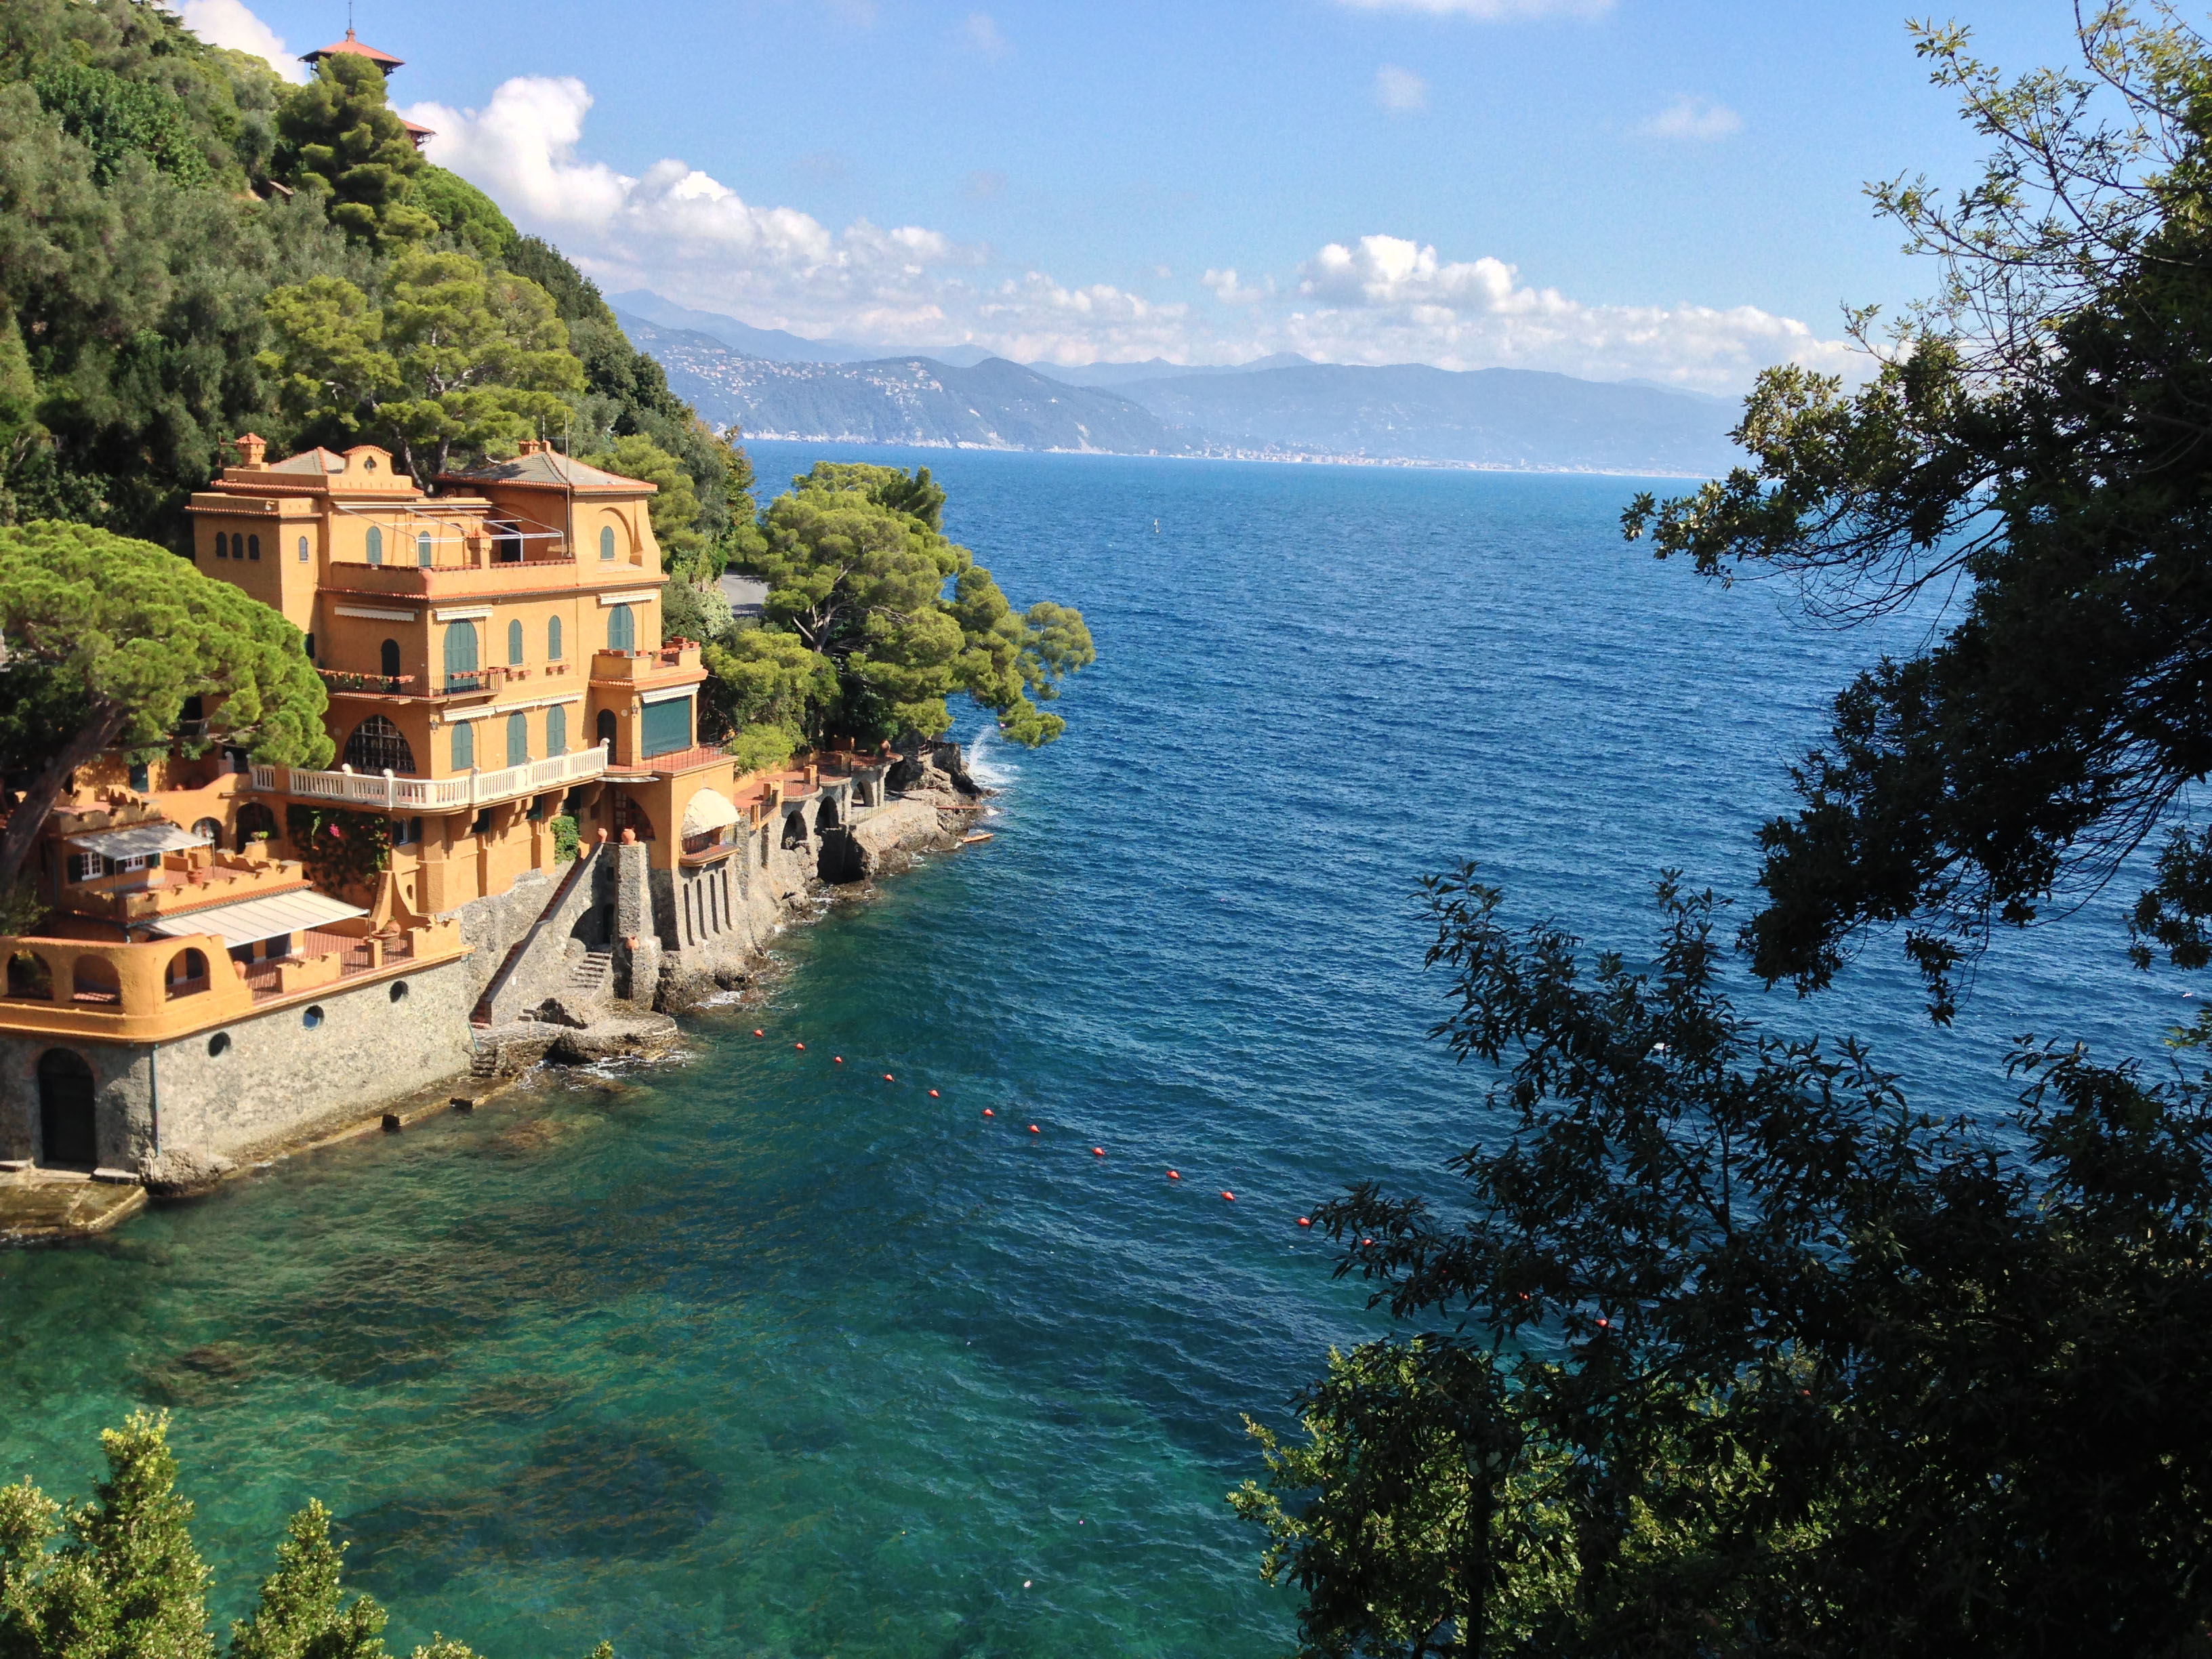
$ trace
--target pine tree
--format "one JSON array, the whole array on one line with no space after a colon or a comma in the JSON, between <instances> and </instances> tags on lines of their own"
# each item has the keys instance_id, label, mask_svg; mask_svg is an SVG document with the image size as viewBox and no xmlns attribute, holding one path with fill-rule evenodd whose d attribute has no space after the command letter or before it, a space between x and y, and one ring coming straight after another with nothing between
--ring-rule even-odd
<instances>
[{"instance_id":1,"label":"pine tree","mask_svg":"<svg viewBox=\"0 0 2212 1659\"><path fill-rule=\"evenodd\" d=\"M384 1610L367 1595L345 1606L340 1577L343 1546L331 1540L328 1512L319 1500L313 1500L289 1522L287 1540L278 1547L278 1569L263 1584L260 1601L252 1619L233 1623L229 1659L385 1659L381 1634L387 1619Z\"/></svg>"}]
</instances>

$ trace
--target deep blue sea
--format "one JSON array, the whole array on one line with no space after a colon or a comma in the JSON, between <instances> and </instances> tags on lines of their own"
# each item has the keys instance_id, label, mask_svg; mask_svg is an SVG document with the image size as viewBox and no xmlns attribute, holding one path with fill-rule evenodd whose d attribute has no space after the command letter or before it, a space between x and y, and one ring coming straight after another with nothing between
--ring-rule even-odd
<instances>
[{"instance_id":1,"label":"deep blue sea","mask_svg":"<svg viewBox=\"0 0 2212 1659\"><path fill-rule=\"evenodd\" d=\"M249 1602L287 1512L318 1495L340 1516L358 1583L388 1604L399 1650L441 1629L495 1659L665 1656L1264 1656L1289 1647L1292 1603L1258 1579L1259 1544L1223 1501L1256 1467L1240 1414L1276 1421L1328 1348L1381 1328L1295 1218L1345 1182L1370 1176L1448 1195L1444 1162L1486 1131L1480 1082L1425 1039L1443 987L1423 971L1419 878L1474 856L1525 919L1547 914L1633 956L1653 938L1650 883L1663 866L1748 898L1756 823L1788 800L1784 763L1817 734L1828 695L1882 648L1910 648L1924 623L1829 631L1770 585L1723 587L1621 544L1616 521L1634 480L757 445L765 487L825 455L928 465L951 491L946 522L1020 604L1048 596L1086 612L1101 659L1068 688L1062 743L1012 755L964 708L960 727L1002 794L989 845L940 860L786 938L770 1000L698 1018L689 1064L547 1077L486 1109L275 1165L198 1205L148 1213L90 1248L0 1255L0 1472L81 1494L97 1468L96 1431L141 1402L167 1405L225 1619ZM2028 1030L2142 1053L2190 1009L2178 976L2128 969L2115 890L2064 923L1998 944L1954 1030L1930 1029L1893 940L1879 941L1830 997L1743 994L1778 1026L1860 1031L1934 1108L2000 1113L2007 1039Z\"/></svg>"}]
</instances>

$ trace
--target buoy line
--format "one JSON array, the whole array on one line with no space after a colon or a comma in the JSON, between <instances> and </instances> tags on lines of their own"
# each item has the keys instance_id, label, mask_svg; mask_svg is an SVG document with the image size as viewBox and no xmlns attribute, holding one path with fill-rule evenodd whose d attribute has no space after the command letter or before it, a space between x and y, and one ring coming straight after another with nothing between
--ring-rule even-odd
<instances>
[{"instance_id":1,"label":"buoy line","mask_svg":"<svg viewBox=\"0 0 2212 1659\"><path fill-rule=\"evenodd\" d=\"M1180 1183L1183 1177L1179 1169L1170 1166L1165 1169L1166 1180ZM1295 1218L1296 1227L1310 1230L1314 1224L1310 1216L1301 1215ZM1026 1126L1028 1133L1042 1139L1043 1131L1039 1124L1032 1122ZM1224 1188L1218 1194L1224 1202L1237 1202L1235 1192ZM1104 1158L1108 1156L1104 1146L1094 1146L1090 1149L1095 1158ZM992 1107L981 1109L981 1116L986 1119L995 1119L997 1115ZM1372 1237L1361 1237L1356 1248L1371 1248L1374 1243ZM765 1028L754 1028L752 1034L756 1039L766 1038ZM794 1040L793 1052L805 1053L805 1042ZM927 1091L931 1099L941 1098L940 1090L933 1087ZM895 1073L887 1072L882 1075L886 1084L895 1084ZM844 1056L832 1055L832 1064L841 1066L844 1063ZM1660 1045L1660 1052L1664 1052L1663 1045Z\"/></svg>"}]
</instances>

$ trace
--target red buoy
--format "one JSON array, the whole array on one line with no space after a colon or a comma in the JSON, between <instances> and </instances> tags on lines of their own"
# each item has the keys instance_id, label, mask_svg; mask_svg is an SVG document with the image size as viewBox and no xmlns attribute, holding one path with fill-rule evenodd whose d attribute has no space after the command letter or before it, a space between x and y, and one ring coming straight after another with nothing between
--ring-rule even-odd
<instances>
[{"instance_id":1,"label":"red buoy","mask_svg":"<svg viewBox=\"0 0 2212 1659\"><path fill-rule=\"evenodd\" d=\"M982 1115L986 1117L994 1117L995 1115L994 1109L986 1108L982 1111Z\"/></svg>"},{"instance_id":2,"label":"red buoy","mask_svg":"<svg viewBox=\"0 0 2212 1659\"><path fill-rule=\"evenodd\" d=\"M1093 1146L1094 1156L1102 1157L1105 1156L1103 1147Z\"/></svg>"},{"instance_id":3,"label":"red buoy","mask_svg":"<svg viewBox=\"0 0 2212 1659\"><path fill-rule=\"evenodd\" d=\"M885 1073L884 1076L884 1080L888 1083L895 1080L892 1074Z\"/></svg>"},{"instance_id":4,"label":"red buoy","mask_svg":"<svg viewBox=\"0 0 2212 1659\"><path fill-rule=\"evenodd\" d=\"M842 1064L842 1055L838 1056L833 1056L833 1063Z\"/></svg>"},{"instance_id":5,"label":"red buoy","mask_svg":"<svg viewBox=\"0 0 2212 1659\"><path fill-rule=\"evenodd\" d=\"M1304 1217L1299 1217L1297 1222L1298 1226L1310 1228L1312 1224L1310 1218Z\"/></svg>"},{"instance_id":6,"label":"red buoy","mask_svg":"<svg viewBox=\"0 0 2212 1659\"><path fill-rule=\"evenodd\" d=\"M1177 1170L1170 1169L1167 1171L1168 1176L1170 1180L1180 1180L1180 1176Z\"/></svg>"},{"instance_id":7,"label":"red buoy","mask_svg":"<svg viewBox=\"0 0 2212 1659\"><path fill-rule=\"evenodd\" d=\"M1371 1238L1362 1238L1359 1242L1362 1247L1371 1246L1373 1242Z\"/></svg>"},{"instance_id":8,"label":"red buoy","mask_svg":"<svg viewBox=\"0 0 2212 1659\"><path fill-rule=\"evenodd\" d=\"M794 1048L799 1051L804 1051L805 1045L802 1042L795 1042Z\"/></svg>"},{"instance_id":9,"label":"red buoy","mask_svg":"<svg viewBox=\"0 0 2212 1659\"><path fill-rule=\"evenodd\" d=\"M764 1030L756 1028L754 1034L757 1038L764 1037L765 1034Z\"/></svg>"},{"instance_id":10,"label":"red buoy","mask_svg":"<svg viewBox=\"0 0 2212 1659\"><path fill-rule=\"evenodd\" d=\"M931 1089L928 1092L930 1097L934 1098L939 1097L939 1091L935 1089Z\"/></svg>"},{"instance_id":11,"label":"red buoy","mask_svg":"<svg viewBox=\"0 0 2212 1659\"><path fill-rule=\"evenodd\" d=\"M1028 1126L1030 1133L1036 1134L1041 1133L1038 1127L1034 1124Z\"/></svg>"},{"instance_id":12,"label":"red buoy","mask_svg":"<svg viewBox=\"0 0 2212 1659\"><path fill-rule=\"evenodd\" d=\"M1227 1201L1234 1202L1234 1194L1224 1189L1220 1195Z\"/></svg>"}]
</instances>

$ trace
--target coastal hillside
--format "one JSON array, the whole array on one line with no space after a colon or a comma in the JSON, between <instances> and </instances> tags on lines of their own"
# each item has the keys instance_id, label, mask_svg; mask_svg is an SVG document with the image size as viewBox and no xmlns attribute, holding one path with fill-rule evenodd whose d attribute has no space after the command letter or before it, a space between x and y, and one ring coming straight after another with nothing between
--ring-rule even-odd
<instances>
[{"instance_id":1,"label":"coastal hillside","mask_svg":"<svg viewBox=\"0 0 2212 1659\"><path fill-rule=\"evenodd\" d=\"M1726 435L1736 416L1732 404L1644 386L1580 380L1563 374L1501 368L1455 372L1418 365L1374 367L1305 363L1229 374L1209 373L1131 382L1122 392L1172 426L1200 430L1242 449L1274 449L1544 471L1576 470L1702 475L1723 471L1739 458Z\"/></svg>"},{"instance_id":2,"label":"coastal hillside","mask_svg":"<svg viewBox=\"0 0 2212 1659\"><path fill-rule=\"evenodd\" d=\"M918 356L851 363L784 362L744 355L699 331L664 328L629 313L618 313L634 343L660 363L672 389L716 424L739 426L748 435L865 442L1142 453L1184 453L1194 447L1189 439L1129 398L1109 392L1068 386L999 358L964 368Z\"/></svg>"},{"instance_id":3,"label":"coastal hillside","mask_svg":"<svg viewBox=\"0 0 2212 1659\"><path fill-rule=\"evenodd\" d=\"M1160 361L1069 368L973 356L972 346L856 356L868 349L757 328L718 313L691 312L641 290L622 295L614 313L635 345L662 365L672 389L713 420L762 437L1046 450L1428 462L1510 470L1709 475L1723 471L1740 458L1726 435L1736 416L1733 404L1646 384L1589 381L1559 374L1505 369L1455 372L1420 366L1322 365L1285 353L1242 366L1184 367Z\"/></svg>"}]
</instances>

